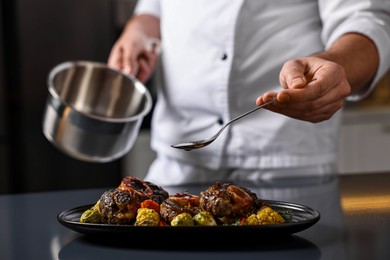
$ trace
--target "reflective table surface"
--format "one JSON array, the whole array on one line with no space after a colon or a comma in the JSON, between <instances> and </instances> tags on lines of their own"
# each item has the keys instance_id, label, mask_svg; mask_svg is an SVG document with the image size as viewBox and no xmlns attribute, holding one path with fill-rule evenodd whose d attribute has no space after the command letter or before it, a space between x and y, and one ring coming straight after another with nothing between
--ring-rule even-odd
<instances>
[{"instance_id":1,"label":"reflective table surface","mask_svg":"<svg viewBox=\"0 0 390 260\"><path fill-rule=\"evenodd\" d=\"M8 260L31 259L111 259L226 259L333 259L390 259L390 173L366 174L339 176L331 176L268 180L260 183L240 184L249 188L264 199L290 202L305 205L317 210L321 213L321 218L317 223L305 230L291 235L276 237L264 237L259 231L250 236L238 240L233 237L218 237L218 241L213 240L213 233L204 238L200 236L192 237L183 236L179 238L169 237L160 241L131 239L126 241L112 239L104 240L81 234L67 228L59 223L57 219L58 214L66 210L95 202L106 189L80 190L4 195L0 195L0 259ZM170 193L187 191L195 194L206 187L196 186L186 187L165 187Z\"/></svg>"}]
</instances>

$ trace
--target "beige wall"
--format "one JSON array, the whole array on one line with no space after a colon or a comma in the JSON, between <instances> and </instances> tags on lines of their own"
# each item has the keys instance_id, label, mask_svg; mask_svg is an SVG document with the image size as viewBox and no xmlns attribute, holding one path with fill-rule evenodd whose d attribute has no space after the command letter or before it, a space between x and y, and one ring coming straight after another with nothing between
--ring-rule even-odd
<instances>
[{"instance_id":1,"label":"beige wall","mask_svg":"<svg viewBox=\"0 0 390 260\"><path fill-rule=\"evenodd\" d=\"M367 98L361 101L357 102L348 102L347 105L347 109L352 108L371 108L386 107L390 107L390 69L387 74L382 78L373 91Z\"/></svg>"}]
</instances>

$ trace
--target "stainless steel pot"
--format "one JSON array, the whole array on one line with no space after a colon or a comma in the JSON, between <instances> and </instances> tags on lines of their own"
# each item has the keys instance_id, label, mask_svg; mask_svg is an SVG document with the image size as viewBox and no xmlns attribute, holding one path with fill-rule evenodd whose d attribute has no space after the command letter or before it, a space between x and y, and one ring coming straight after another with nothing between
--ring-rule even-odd
<instances>
[{"instance_id":1,"label":"stainless steel pot","mask_svg":"<svg viewBox=\"0 0 390 260\"><path fill-rule=\"evenodd\" d=\"M43 119L43 132L48 140L61 150L70 156L84 161L97 162L109 162L121 157L131 149L138 135L141 124L145 116L150 112L152 105L152 100L149 92L145 86L135 79L116 70L109 68L104 64L90 61L76 61L72 62L66 62L58 65L51 70L48 77L48 89L49 93Z\"/></svg>"}]
</instances>

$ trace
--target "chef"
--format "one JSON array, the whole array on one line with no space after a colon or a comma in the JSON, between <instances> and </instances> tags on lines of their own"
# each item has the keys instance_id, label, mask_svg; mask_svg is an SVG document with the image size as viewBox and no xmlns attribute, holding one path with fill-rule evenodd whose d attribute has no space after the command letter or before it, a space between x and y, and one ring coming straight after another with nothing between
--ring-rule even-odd
<instances>
[{"instance_id":1,"label":"chef","mask_svg":"<svg viewBox=\"0 0 390 260\"><path fill-rule=\"evenodd\" d=\"M161 185L224 181L254 181L273 178L335 173L341 115L345 100L357 101L366 97L390 66L390 1L380 0L236 0L232 1L216 0L139 0L134 15L129 21L111 51L107 65L138 77L144 83L154 72L159 58L163 75L158 87L157 101L152 120L152 138L151 145L157 155L145 179ZM247 111L270 100L275 102L228 127L216 141L204 148L188 151L172 148L173 144L212 137L226 122Z\"/></svg>"}]
</instances>

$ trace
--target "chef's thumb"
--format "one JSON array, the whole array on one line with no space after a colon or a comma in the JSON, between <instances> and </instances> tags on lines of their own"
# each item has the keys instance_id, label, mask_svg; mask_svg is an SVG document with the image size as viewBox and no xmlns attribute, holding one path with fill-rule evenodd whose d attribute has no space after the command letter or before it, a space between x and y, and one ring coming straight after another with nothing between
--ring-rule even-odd
<instances>
[{"instance_id":1,"label":"chef's thumb","mask_svg":"<svg viewBox=\"0 0 390 260\"><path fill-rule=\"evenodd\" d=\"M304 74L305 70L305 65L301 62L297 60L293 60L289 61L284 64L279 76L280 84L286 89L303 88L306 84L306 79Z\"/></svg>"}]
</instances>

